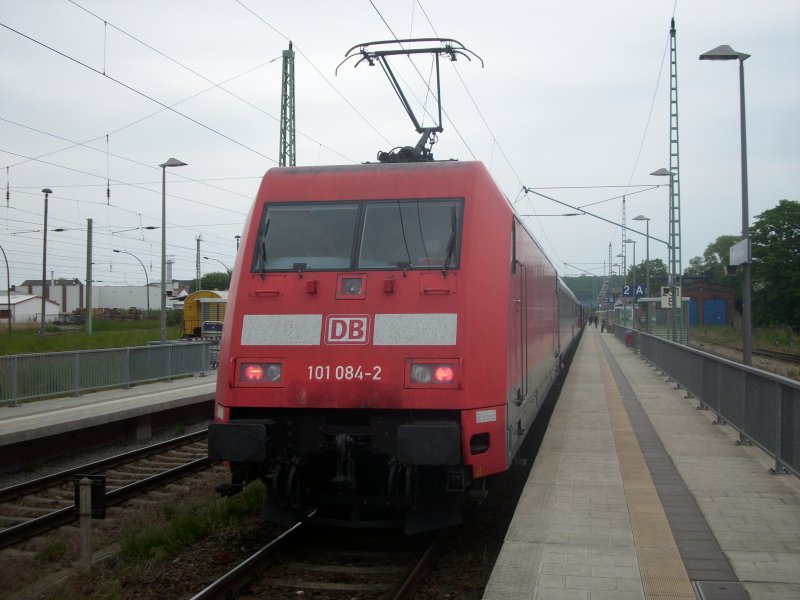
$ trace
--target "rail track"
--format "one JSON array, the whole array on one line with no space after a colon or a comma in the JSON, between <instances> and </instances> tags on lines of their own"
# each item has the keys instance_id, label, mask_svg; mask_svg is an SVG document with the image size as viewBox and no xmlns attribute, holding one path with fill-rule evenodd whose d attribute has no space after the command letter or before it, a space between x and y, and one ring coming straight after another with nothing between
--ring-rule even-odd
<instances>
[{"instance_id":1,"label":"rail track","mask_svg":"<svg viewBox=\"0 0 800 600\"><path fill-rule=\"evenodd\" d=\"M74 494L73 481L76 475L104 474L107 482L106 507L114 506L186 476L209 467L212 463L208 460L205 440L208 433L204 430L43 477L0 489L0 550L74 521Z\"/></svg>"},{"instance_id":2,"label":"rail track","mask_svg":"<svg viewBox=\"0 0 800 600\"><path fill-rule=\"evenodd\" d=\"M753 349L753 354L763 356L797 364L800 364L800 355L763 349Z\"/></svg>"},{"instance_id":3,"label":"rail track","mask_svg":"<svg viewBox=\"0 0 800 600\"><path fill-rule=\"evenodd\" d=\"M718 341L711 341L704 339L691 339L691 345L701 350L720 356L737 361L741 359L742 347L740 346L724 344ZM763 348L752 348L752 355L777 360L793 364L800 364L800 354L784 352L771 350Z\"/></svg>"},{"instance_id":4,"label":"rail track","mask_svg":"<svg viewBox=\"0 0 800 600\"><path fill-rule=\"evenodd\" d=\"M446 531L409 537L399 531L391 533L370 531L326 530L304 523L298 523L195 595L191 600L217 600L235 598L268 598L274 600L324 593L324 598L406 600L412 596L427 567L446 535Z\"/></svg>"}]
</instances>

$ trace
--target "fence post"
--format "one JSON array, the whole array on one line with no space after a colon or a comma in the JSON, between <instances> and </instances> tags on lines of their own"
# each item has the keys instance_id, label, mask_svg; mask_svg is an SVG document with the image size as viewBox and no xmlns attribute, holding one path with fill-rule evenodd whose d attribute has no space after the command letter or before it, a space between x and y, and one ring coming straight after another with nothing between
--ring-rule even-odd
<instances>
[{"instance_id":1,"label":"fence post","mask_svg":"<svg viewBox=\"0 0 800 600\"><path fill-rule=\"evenodd\" d=\"M775 467L769 471L774 474L785 474L789 472L783 465L781 452L782 440L782 405L783 395L781 392L781 385L777 382L775 382L775 389L776 393L775 404L776 409L775 422L776 427L775 440L776 444L775 455Z\"/></svg>"},{"instance_id":2,"label":"fence post","mask_svg":"<svg viewBox=\"0 0 800 600\"><path fill-rule=\"evenodd\" d=\"M131 357L130 356L130 348L126 348L123 372L124 370L123 378L124 388L130 388L130 375L131 371L130 364Z\"/></svg>"},{"instance_id":3,"label":"fence post","mask_svg":"<svg viewBox=\"0 0 800 600\"><path fill-rule=\"evenodd\" d=\"M19 406L17 402L17 371L18 359L15 355L12 360L11 367L10 395L10 401L8 405L10 407L14 407Z\"/></svg>"},{"instance_id":4,"label":"fence post","mask_svg":"<svg viewBox=\"0 0 800 600\"><path fill-rule=\"evenodd\" d=\"M167 381L172 381L172 344L166 344L167 352Z\"/></svg>"},{"instance_id":5,"label":"fence post","mask_svg":"<svg viewBox=\"0 0 800 600\"><path fill-rule=\"evenodd\" d=\"M73 369L74 391L74 396L80 396L80 355L79 351L74 353Z\"/></svg>"}]
</instances>

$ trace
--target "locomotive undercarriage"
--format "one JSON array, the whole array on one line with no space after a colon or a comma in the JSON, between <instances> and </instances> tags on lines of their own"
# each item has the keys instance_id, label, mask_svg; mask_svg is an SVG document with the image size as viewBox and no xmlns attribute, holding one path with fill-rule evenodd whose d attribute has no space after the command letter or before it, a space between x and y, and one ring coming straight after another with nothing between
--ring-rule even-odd
<instances>
[{"instance_id":1,"label":"locomotive undercarriage","mask_svg":"<svg viewBox=\"0 0 800 600\"><path fill-rule=\"evenodd\" d=\"M483 481L473 482L470 469L462 464L459 413L455 411L329 411L259 410L240 409L231 411L231 421L212 425L209 432L209 454L212 459L227 460L231 465L231 483L219 487L220 494L237 494L248 482L261 478L269 490L266 515L270 520L286 523L295 522L311 509L317 509L313 521L352 527L404 526L407 534L461 523L460 508L466 496L484 496Z\"/></svg>"}]
</instances>

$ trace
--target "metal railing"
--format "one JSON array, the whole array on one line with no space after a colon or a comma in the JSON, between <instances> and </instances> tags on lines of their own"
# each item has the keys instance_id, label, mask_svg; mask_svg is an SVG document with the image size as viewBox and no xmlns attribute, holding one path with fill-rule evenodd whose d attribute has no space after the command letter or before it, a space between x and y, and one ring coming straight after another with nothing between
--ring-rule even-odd
<instances>
[{"instance_id":1,"label":"metal railing","mask_svg":"<svg viewBox=\"0 0 800 600\"><path fill-rule=\"evenodd\" d=\"M640 356L661 370L700 401L699 408L711 410L717 415L717 422L725 422L739 433L741 443L754 443L775 460L774 472L790 472L800 478L800 382L647 334L636 332L617 325L614 331L616 337L639 352Z\"/></svg>"},{"instance_id":2,"label":"metal railing","mask_svg":"<svg viewBox=\"0 0 800 600\"><path fill-rule=\"evenodd\" d=\"M11 407L19 401L52 396L78 395L82 392L106 388L127 387L133 384L161 380L170 380L175 377L208 372L210 363L209 342L188 342L112 349L0 356L0 402L7 402Z\"/></svg>"}]
</instances>

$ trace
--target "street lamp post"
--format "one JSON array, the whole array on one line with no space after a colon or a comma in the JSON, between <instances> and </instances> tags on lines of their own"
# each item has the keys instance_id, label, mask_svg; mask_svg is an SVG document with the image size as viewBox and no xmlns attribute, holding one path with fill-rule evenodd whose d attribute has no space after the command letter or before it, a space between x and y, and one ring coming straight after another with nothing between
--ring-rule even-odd
<instances>
[{"instance_id":1,"label":"street lamp post","mask_svg":"<svg viewBox=\"0 0 800 600\"><path fill-rule=\"evenodd\" d=\"M649 222L651 219L646 217L643 215L639 215L632 220L642 221L646 221L646 293L648 297L651 297L650 278L650 269L649 246ZM646 322L646 332L650 333L650 304L649 302L645 304L647 324Z\"/></svg>"},{"instance_id":2,"label":"street lamp post","mask_svg":"<svg viewBox=\"0 0 800 600\"><path fill-rule=\"evenodd\" d=\"M161 280L160 293L161 297L160 318L160 341L162 344L166 343L166 207L166 184L165 173L167 167L175 167L186 166L186 163L174 158L170 158L165 162L159 165L162 169L162 226L161 271Z\"/></svg>"},{"instance_id":3,"label":"street lamp post","mask_svg":"<svg viewBox=\"0 0 800 600\"><path fill-rule=\"evenodd\" d=\"M642 221L646 221L646 286L647 294L650 295L651 294L650 285L650 274L649 241L650 238L649 233L649 222L651 219L646 217L642 215L637 215L639 216L633 218L633 220Z\"/></svg>"},{"instance_id":4,"label":"street lamp post","mask_svg":"<svg viewBox=\"0 0 800 600\"><path fill-rule=\"evenodd\" d=\"M627 277L627 270L626 257L624 253L621 253L615 256L618 258L622 258L623 260L621 264L622 284L624 290L625 281ZM625 311L625 298L623 292L622 296L623 314L623 321L627 321L626 320L627 315Z\"/></svg>"},{"instance_id":5,"label":"street lamp post","mask_svg":"<svg viewBox=\"0 0 800 600\"><path fill-rule=\"evenodd\" d=\"M721 45L701 55L699 60L718 60L722 61L733 60L739 60L740 131L741 163L741 200L742 222L742 237L745 241L749 236L749 219L747 165L746 132L745 117L745 94L743 62L751 55L734 51L729 45ZM752 366L752 332L751 309L751 272L750 255L747 261L742 264L743 273L742 284L742 322L743 364Z\"/></svg>"},{"instance_id":6,"label":"street lamp post","mask_svg":"<svg viewBox=\"0 0 800 600\"><path fill-rule=\"evenodd\" d=\"M52 191L50 188L45 188L41 191L44 193L44 215L43 238L42 280L41 309L41 313L40 336L44 336L45 332L45 322L46 300L45 296L47 275L46 270L46 257L47 235L48 203L48 198Z\"/></svg>"},{"instance_id":7,"label":"street lamp post","mask_svg":"<svg viewBox=\"0 0 800 600\"><path fill-rule=\"evenodd\" d=\"M650 174L656 176L669 176L669 205L670 225L669 242L668 246L670 253L670 283L671 309L671 317L672 341L677 343L677 316L678 302L682 302L682 299L677 298L677 264L675 223L673 218L674 212L674 179L675 173L665 168L660 168Z\"/></svg>"},{"instance_id":8,"label":"street lamp post","mask_svg":"<svg viewBox=\"0 0 800 600\"><path fill-rule=\"evenodd\" d=\"M217 262L221 264L225 269L225 270L229 276L231 273L231 271L221 260L206 256L202 256L204 260L212 260Z\"/></svg>"},{"instance_id":9,"label":"street lamp post","mask_svg":"<svg viewBox=\"0 0 800 600\"><path fill-rule=\"evenodd\" d=\"M150 314L149 286L149 280L146 269L142 261L135 255L129 252L114 249L113 252L116 253L120 253L132 256L134 258L139 262L143 269L145 275L146 283L146 299L147 313L147 317L149 320Z\"/></svg>"},{"instance_id":10,"label":"street lamp post","mask_svg":"<svg viewBox=\"0 0 800 600\"><path fill-rule=\"evenodd\" d=\"M633 329L636 330L638 325L636 323L637 319L637 304L636 293L637 289L636 282L636 269L637 265L636 260L636 241L631 239L627 239L623 241L627 244L633 244L633 275L632 279L633 287L633 310L632 314L633 318Z\"/></svg>"},{"instance_id":11,"label":"street lamp post","mask_svg":"<svg viewBox=\"0 0 800 600\"><path fill-rule=\"evenodd\" d=\"M7 298L8 320L8 333L11 334L12 330L11 319L11 315L12 311L10 301L10 293L11 289L10 280L10 272L9 265L6 254L1 245L0 247L0 251L3 255L6 267L7 275Z\"/></svg>"}]
</instances>

